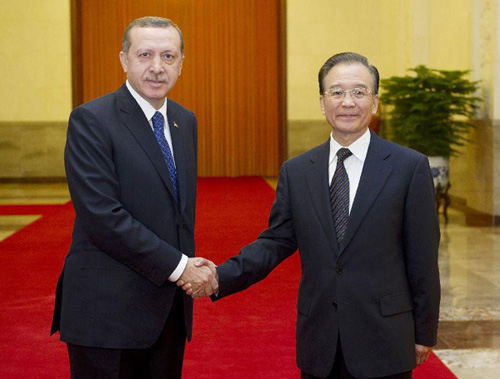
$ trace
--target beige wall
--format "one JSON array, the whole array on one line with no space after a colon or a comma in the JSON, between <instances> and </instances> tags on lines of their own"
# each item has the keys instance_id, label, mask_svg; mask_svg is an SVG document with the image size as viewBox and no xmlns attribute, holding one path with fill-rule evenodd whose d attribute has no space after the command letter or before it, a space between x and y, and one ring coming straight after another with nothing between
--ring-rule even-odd
<instances>
[{"instance_id":1,"label":"beige wall","mask_svg":"<svg viewBox=\"0 0 500 379\"><path fill-rule=\"evenodd\" d=\"M322 119L319 104L317 76L320 67L331 55L343 51L353 51L366 55L379 70L382 78L405 74L407 69L418 64L425 64L443 69L470 69L470 0L352 0L348 2L321 0L309 2L301 0L287 0L288 114L288 120L301 120Z\"/></svg>"},{"instance_id":2,"label":"beige wall","mask_svg":"<svg viewBox=\"0 0 500 379\"><path fill-rule=\"evenodd\" d=\"M320 112L317 79L319 69L326 59L335 53L343 51L355 51L367 56L381 68L382 60L387 51L395 49L394 56L401 56L399 39L387 38L394 20L399 20L399 5L395 2L390 0L372 1L355 0L347 2L324 0L310 2L298 0L287 0L287 36L288 86L287 90L288 104L288 120L317 120L324 119ZM359 37L370 34L370 38ZM386 6L390 4L395 6Z\"/></svg>"},{"instance_id":3,"label":"beige wall","mask_svg":"<svg viewBox=\"0 0 500 379\"><path fill-rule=\"evenodd\" d=\"M465 147L462 156L451 158L450 177L452 185L450 193L464 204L478 211L500 216L500 164L494 164L500 161L500 121L495 121L495 109L500 115L500 34L495 32L495 26L500 32L500 0L353 0L346 2L323 0L308 2L301 0L287 0L288 135L289 157L294 156L326 140L330 131L320 111L317 78L318 70L328 57L340 51L354 51L365 55L379 70L382 78L406 74L408 68L421 64L434 68L449 70L471 70L471 79L483 81L481 94L486 101L478 117L483 119L470 137L473 143Z\"/></svg>"},{"instance_id":4,"label":"beige wall","mask_svg":"<svg viewBox=\"0 0 500 379\"><path fill-rule=\"evenodd\" d=\"M17 0L15 1L2 1L0 7L0 39L1 43L0 54L0 104L0 121L58 121L67 119L71 106L71 70L70 37L70 12L68 0Z\"/></svg>"},{"instance_id":5,"label":"beige wall","mask_svg":"<svg viewBox=\"0 0 500 379\"><path fill-rule=\"evenodd\" d=\"M70 5L69 0L18 0L16 1L1 1L0 7L0 85L0 178L17 178L64 177L63 160L62 155L65 138L65 125L72 105L71 94Z\"/></svg>"}]
</instances>

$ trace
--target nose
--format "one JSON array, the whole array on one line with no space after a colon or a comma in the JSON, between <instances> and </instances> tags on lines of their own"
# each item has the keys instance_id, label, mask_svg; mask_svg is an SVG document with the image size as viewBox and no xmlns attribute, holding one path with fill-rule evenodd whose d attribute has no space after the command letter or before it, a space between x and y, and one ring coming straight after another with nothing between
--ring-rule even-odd
<instances>
[{"instance_id":1,"label":"nose","mask_svg":"<svg viewBox=\"0 0 500 379\"><path fill-rule=\"evenodd\" d=\"M162 70L162 61L160 56L155 56L152 61L152 63L150 69L152 72L157 73L161 72Z\"/></svg>"},{"instance_id":2,"label":"nose","mask_svg":"<svg viewBox=\"0 0 500 379\"><path fill-rule=\"evenodd\" d=\"M345 91L344 94L344 96L342 100L342 105L347 106L353 106L355 103L351 94L351 91Z\"/></svg>"}]
</instances>

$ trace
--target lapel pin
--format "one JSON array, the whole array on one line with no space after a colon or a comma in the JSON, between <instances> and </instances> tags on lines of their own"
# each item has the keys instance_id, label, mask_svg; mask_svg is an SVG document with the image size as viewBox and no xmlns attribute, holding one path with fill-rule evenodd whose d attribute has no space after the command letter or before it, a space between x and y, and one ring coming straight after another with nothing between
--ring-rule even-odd
<instances>
[{"instance_id":1,"label":"lapel pin","mask_svg":"<svg viewBox=\"0 0 500 379\"><path fill-rule=\"evenodd\" d=\"M175 128L178 128L178 123L177 125L176 121L173 122Z\"/></svg>"}]
</instances>

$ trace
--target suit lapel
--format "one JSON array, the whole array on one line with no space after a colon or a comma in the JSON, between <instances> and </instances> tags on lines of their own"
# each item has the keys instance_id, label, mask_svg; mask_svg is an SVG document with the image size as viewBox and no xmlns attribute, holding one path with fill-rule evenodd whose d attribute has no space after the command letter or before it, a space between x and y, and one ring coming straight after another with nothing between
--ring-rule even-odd
<instances>
[{"instance_id":1,"label":"suit lapel","mask_svg":"<svg viewBox=\"0 0 500 379\"><path fill-rule=\"evenodd\" d=\"M170 131L171 134L175 161L177 173L178 186L180 205L181 212L185 209L186 197L186 174L184 154L184 145L182 139L182 125L178 119L178 115L170 104L167 107L167 114Z\"/></svg>"},{"instance_id":2,"label":"suit lapel","mask_svg":"<svg viewBox=\"0 0 500 379\"><path fill-rule=\"evenodd\" d=\"M168 189L173 199L177 201L172 185L169 172L160 148L149 123L140 107L124 85L117 91L118 106L120 111L120 116L124 124L136 139L139 144L152 162L165 185Z\"/></svg>"},{"instance_id":3,"label":"suit lapel","mask_svg":"<svg viewBox=\"0 0 500 379\"><path fill-rule=\"evenodd\" d=\"M382 189L392 170L392 167L389 160L390 152L384 148L384 141L372 132L370 145L367 154L359 184L355 197L340 254L344 251L355 234L358 228Z\"/></svg>"},{"instance_id":4,"label":"suit lapel","mask_svg":"<svg viewBox=\"0 0 500 379\"><path fill-rule=\"evenodd\" d=\"M310 165L306 171L307 185L313 205L326 235L335 254L338 255L339 247L336 238L330 199L328 177L328 165L330 141L328 140L325 144L321 145L316 154L311 157L310 161Z\"/></svg>"}]
</instances>

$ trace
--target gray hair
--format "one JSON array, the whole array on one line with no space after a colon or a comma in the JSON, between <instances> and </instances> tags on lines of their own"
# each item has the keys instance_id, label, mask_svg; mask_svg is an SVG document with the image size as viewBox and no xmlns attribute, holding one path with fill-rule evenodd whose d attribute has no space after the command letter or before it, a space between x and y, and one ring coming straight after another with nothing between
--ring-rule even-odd
<instances>
[{"instance_id":1,"label":"gray hair","mask_svg":"<svg viewBox=\"0 0 500 379\"><path fill-rule=\"evenodd\" d=\"M350 52L342 52L334 55L327 60L323 65L320 70L318 74L319 88L320 95L323 95L325 91L325 85L324 81L326 76L333 67L339 64L352 64L359 63L363 65L368 68L372 76L373 82L373 93L374 95L378 94L380 77L379 78L379 73L376 67L370 64L365 56L356 53Z\"/></svg>"},{"instance_id":2,"label":"gray hair","mask_svg":"<svg viewBox=\"0 0 500 379\"><path fill-rule=\"evenodd\" d=\"M184 55L184 42L182 33L179 27L172 21L165 18L148 16L133 20L127 27L125 30L122 41L122 50L127 56L131 43L130 36L130 32L132 28L137 27L146 28L144 27L157 28L163 28L174 27L179 34L181 42L181 55Z\"/></svg>"}]
</instances>

